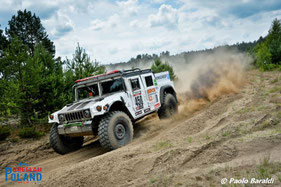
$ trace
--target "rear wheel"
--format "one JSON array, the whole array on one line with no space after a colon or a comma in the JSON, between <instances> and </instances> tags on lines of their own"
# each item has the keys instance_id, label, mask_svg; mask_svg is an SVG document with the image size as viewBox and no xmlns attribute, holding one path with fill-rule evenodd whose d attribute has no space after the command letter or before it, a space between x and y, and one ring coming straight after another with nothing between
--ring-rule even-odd
<instances>
[{"instance_id":1,"label":"rear wheel","mask_svg":"<svg viewBox=\"0 0 281 187\"><path fill-rule=\"evenodd\" d=\"M63 155L64 154L80 149L82 146L84 141L84 137L71 137L65 136L58 134L58 124L53 124L50 131L50 144L51 146L54 150L56 152Z\"/></svg>"},{"instance_id":2,"label":"rear wheel","mask_svg":"<svg viewBox=\"0 0 281 187\"><path fill-rule=\"evenodd\" d=\"M128 144L132 141L133 137L133 126L131 121L128 115L125 113L121 111L112 111L114 112L110 112L103 117L100 122L98 131L99 139L100 142L103 147L109 150L111 150L119 148Z\"/></svg>"},{"instance_id":3,"label":"rear wheel","mask_svg":"<svg viewBox=\"0 0 281 187\"><path fill-rule=\"evenodd\" d=\"M160 119L163 119L168 118L172 116L176 113L177 113L178 109L178 107L176 99L172 94L168 93L166 93L164 97L164 101L161 106L159 110L158 111L158 115Z\"/></svg>"}]
</instances>

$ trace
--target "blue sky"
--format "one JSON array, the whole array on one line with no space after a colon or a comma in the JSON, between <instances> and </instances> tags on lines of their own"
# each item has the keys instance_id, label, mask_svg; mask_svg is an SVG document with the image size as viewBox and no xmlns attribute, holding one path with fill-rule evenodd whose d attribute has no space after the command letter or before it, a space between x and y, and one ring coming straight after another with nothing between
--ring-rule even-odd
<instances>
[{"instance_id":1,"label":"blue sky","mask_svg":"<svg viewBox=\"0 0 281 187\"><path fill-rule=\"evenodd\" d=\"M281 19L281 0L227 0L223 1L215 0L173 0L120 0L116 1L108 0L54 0L50 1L28 0L0 0L0 19L1 29L4 29L11 18L19 9L27 9L39 16L50 37L54 41L56 48L56 56L66 57L71 58L78 42L92 58L104 64L109 63L114 63L128 60L136 55L146 53L150 54L154 53L159 54L160 52L168 50L172 54L176 54L184 51L205 49L225 44L233 44L239 42L256 40L261 36L266 35L273 19L276 18Z\"/></svg>"}]
</instances>

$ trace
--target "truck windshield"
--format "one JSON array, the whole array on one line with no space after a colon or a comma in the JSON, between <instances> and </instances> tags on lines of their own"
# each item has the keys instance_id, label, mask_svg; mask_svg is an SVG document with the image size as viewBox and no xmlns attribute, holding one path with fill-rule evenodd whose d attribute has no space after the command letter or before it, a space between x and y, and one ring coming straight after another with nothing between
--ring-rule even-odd
<instances>
[{"instance_id":1,"label":"truck windshield","mask_svg":"<svg viewBox=\"0 0 281 187\"><path fill-rule=\"evenodd\" d=\"M83 87L77 88L76 95L77 93L77 99L79 100L87 98L99 96L98 84L96 84L92 85Z\"/></svg>"},{"instance_id":2,"label":"truck windshield","mask_svg":"<svg viewBox=\"0 0 281 187\"><path fill-rule=\"evenodd\" d=\"M99 85L101 85L101 88L102 94L106 94L116 92L122 90L123 90L122 79L120 78L118 79L112 80L104 82L103 82Z\"/></svg>"}]
</instances>

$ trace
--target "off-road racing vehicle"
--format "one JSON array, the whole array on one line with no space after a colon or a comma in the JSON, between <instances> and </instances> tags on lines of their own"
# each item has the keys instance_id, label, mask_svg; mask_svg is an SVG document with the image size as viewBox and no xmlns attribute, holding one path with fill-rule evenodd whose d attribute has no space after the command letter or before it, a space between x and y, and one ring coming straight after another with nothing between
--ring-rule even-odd
<instances>
[{"instance_id":1,"label":"off-road racing vehicle","mask_svg":"<svg viewBox=\"0 0 281 187\"><path fill-rule=\"evenodd\" d=\"M125 145L131 142L133 138L133 123L138 120L154 112L158 112L159 119L171 117L177 110L177 98L173 83L170 79L169 72L163 72L154 74L151 69L139 70L141 69L123 70L122 71L116 70L108 73L76 80L73 89L75 101L60 110L49 115L49 123L53 123L50 132L50 144L55 151L60 154L64 154L81 148L84 140L84 136L91 135L97 136L101 145L108 150L116 149Z\"/></svg>"}]
</instances>

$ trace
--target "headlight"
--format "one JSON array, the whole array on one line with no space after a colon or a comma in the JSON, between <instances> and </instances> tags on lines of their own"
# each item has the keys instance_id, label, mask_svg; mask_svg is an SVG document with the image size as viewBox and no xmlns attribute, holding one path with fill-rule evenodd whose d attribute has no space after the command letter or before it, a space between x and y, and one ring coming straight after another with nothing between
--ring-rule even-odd
<instances>
[{"instance_id":1,"label":"headlight","mask_svg":"<svg viewBox=\"0 0 281 187\"><path fill-rule=\"evenodd\" d=\"M101 111L102 109L102 107L100 106L98 106L96 107L97 111Z\"/></svg>"},{"instance_id":2,"label":"headlight","mask_svg":"<svg viewBox=\"0 0 281 187\"><path fill-rule=\"evenodd\" d=\"M86 118L90 118L91 117L90 110L88 109L86 110L84 110L84 117Z\"/></svg>"},{"instance_id":3,"label":"headlight","mask_svg":"<svg viewBox=\"0 0 281 187\"><path fill-rule=\"evenodd\" d=\"M105 110L106 112L109 107L109 105L107 103L103 108L104 112Z\"/></svg>"},{"instance_id":4,"label":"headlight","mask_svg":"<svg viewBox=\"0 0 281 187\"><path fill-rule=\"evenodd\" d=\"M65 115L63 114L59 114L58 117L60 122L66 121L65 120Z\"/></svg>"}]
</instances>

